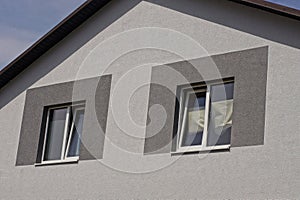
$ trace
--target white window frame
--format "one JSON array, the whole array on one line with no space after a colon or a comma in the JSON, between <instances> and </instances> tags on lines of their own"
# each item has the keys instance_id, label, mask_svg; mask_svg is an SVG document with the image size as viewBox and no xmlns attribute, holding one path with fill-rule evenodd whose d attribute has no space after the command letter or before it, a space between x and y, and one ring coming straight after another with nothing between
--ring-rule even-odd
<instances>
[{"instance_id":1,"label":"white window frame","mask_svg":"<svg viewBox=\"0 0 300 200\"><path fill-rule=\"evenodd\" d=\"M47 112L47 116L46 123L44 139L43 143L42 156L41 163L37 163L36 165L53 164L57 163L76 162L79 160L79 156L67 157L68 152L71 139L73 133L74 125L77 113L80 110L84 110L85 108L85 104L83 103L80 103L76 104L50 107ZM62 148L61 157L59 160L44 160L44 156L46 148L47 137L48 135L49 123L50 111L52 110L59 109L62 108L67 108L66 120L65 121L64 132ZM69 125L71 113L72 111L74 114L73 118L72 116L71 128L69 128ZM69 138L67 142L67 136L69 132Z\"/></svg>"},{"instance_id":2,"label":"white window frame","mask_svg":"<svg viewBox=\"0 0 300 200\"><path fill-rule=\"evenodd\" d=\"M209 121L210 102L211 94L211 88L213 85L217 85L229 83L234 83L234 81L232 80L222 80L220 81L215 81L211 83L201 84L193 86L190 85L185 87L181 88L179 102L180 100L179 109L179 118L178 123L176 147L176 151L171 153L199 152L206 151L219 150L223 150L230 149L230 144L226 145L207 146L208 127ZM183 137L185 133L184 132L185 129L188 106L189 99L190 95L194 93L195 94L199 92L206 92L204 122L204 126L202 140L202 144L200 145L182 146ZM198 89L193 89L195 88L200 88Z\"/></svg>"}]
</instances>

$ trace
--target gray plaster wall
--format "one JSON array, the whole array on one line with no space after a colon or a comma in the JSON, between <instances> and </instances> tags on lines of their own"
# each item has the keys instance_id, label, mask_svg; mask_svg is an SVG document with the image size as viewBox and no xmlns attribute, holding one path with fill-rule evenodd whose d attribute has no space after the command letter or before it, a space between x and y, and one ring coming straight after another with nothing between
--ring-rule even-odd
<instances>
[{"instance_id":1,"label":"gray plaster wall","mask_svg":"<svg viewBox=\"0 0 300 200\"><path fill-rule=\"evenodd\" d=\"M0 147L0 199L223 199L299 199L300 129L300 78L300 57L299 42L300 22L227 1L210 0L170 1L137 1L113 1L34 63L0 91ZM268 67L264 141L264 145L234 148L229 152L224 152L175 156L168 154L143 156L149 94L149 85L152 66L254 48L268 46ZM26 90L47 85L95 77L112 73L111 90L104 146L102 159L81 161L77 164L36 167L32 165L24 166L16 166L17 154L26 94ZM153 108L153 112L165 112L158 106Z\"/></svg>"}]
</instances>

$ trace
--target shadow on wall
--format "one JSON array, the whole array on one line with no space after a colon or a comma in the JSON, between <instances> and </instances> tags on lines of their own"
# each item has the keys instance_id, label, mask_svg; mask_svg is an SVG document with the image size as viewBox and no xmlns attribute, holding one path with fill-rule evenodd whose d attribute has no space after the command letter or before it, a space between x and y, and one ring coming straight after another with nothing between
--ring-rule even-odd
<instances>
[{"instance_id":1,"label":"shadow on wall","mask_svg":"<svg viewBox=\"0 0 300 200\"><path fill-rule=\"evenodd\" d=\"M193 0L185 1L163 0L146 0L149 2L196 17L201 18L219 24L238 30L276 42L300 49L300 43L299 36L300 30L300 22L296 20L291 19L259 10L232 2L228 1L210 0ZM0 90L0 109L29 87L48 73L65 60L91 39L139 3L142 0L131 0L129 1L114 1L105 6L101 11L95 14L101 17L101 20L91 20L90 27L80 31L85 31L84 34L78 35L74 34L69 36L74 42L70 42L63 48L55 48L55 54L47 53L39 59L27 69L14 79L13 83L8 83L5 87Z\"/></svg>"},{"instance_id":2,"label":"shadow on wall","mask_svg":"<svg viewBox=\"0 0 300 200\"><path fill-rule=\"evenodd\" d=\"M260 37L296 48L300 49L300 41L299 37L300 31L300 22L294 19L289 18L247 6L226 0L227 1L213 0L191 0L187 1L161 0L146 0L146 1L174 10L209 21L235 29L241 31Z\"/></svg>"},{"instance_id":3,"label":"shadow on wall","mask_svg":"<svg viewBox=\"0 0 300 200\"><path fill-rule=\"evenodd\" d=\"M132 0L128 1L115 1L111 2L95 14L101 17L101 20L94 20L90 18L91 23L88 25L89 27L85 29L80 31L85 33L80 35L72 33L66 37L70 37L73 42L69 42L62 48L55 48L55 46L37 60L28 68L19 75L0 90L0 109L6 105L20 94L26 90L32 85L54 69L95 36L121 17L138 4L142 0ZM55 49L55 53L50 54L49 52L53 51Z\"/></svg>"}]
</instances>

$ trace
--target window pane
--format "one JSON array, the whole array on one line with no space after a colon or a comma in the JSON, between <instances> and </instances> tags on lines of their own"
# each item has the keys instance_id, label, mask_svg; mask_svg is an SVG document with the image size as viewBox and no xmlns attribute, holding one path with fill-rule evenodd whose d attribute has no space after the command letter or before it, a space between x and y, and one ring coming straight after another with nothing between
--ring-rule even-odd
<instances>
[{"instance_id":1,"label":"window pane","mask_svg":"<svg viewBox=\"0 0 300 200\"><path fill-rule=\"evenodd\" d=\"M60 109L50 110L49 117L49 121L46 142L44 157L44 160L60 160L61 158L62 145L63 141L65 124L66 116L67 112L67 108L62 108Z\"/></svg>"},{"instance_id":2,"label":"window pane","mask_svg":"<svg viewBox=\"0 0 300 200\"><path fill-rule=\"evenodd\" d=\"M189 95L188 103L187 108L186 119L184 133L182 142L182 146L184 146L201 145L202 143L203 132L204 128L205 108L206 92L199 92L195 94L194 93Z\"/></svg>"},{"instance_id":3,"label":"window pane","mask_svg":"<svg viewBox=\"0 0 300 200\"><path fill-rule=\"evenodd\" d=\"M71 135L71 139L69 147L69 151L68 152L67 157L70 157L79 156L80 138L80 137L82 133L83 124L84 114L84 110L79 110L75 112L74 126Z\"/></svg>"},{"instance_id":4,"label":"window pane","mask_svg":"<svg viewBox=\"0 0 300 200\"><path fill-rule=\"evenodd\" d=\"M210 114L210 119L208 129L208 137L207 144L208 146L223 145L230 144L231 132L232 123L233 101L233 93L234 83L227 83L225 84L215 85L211 86L211 91Z\"/></svg>"}]
</instances>

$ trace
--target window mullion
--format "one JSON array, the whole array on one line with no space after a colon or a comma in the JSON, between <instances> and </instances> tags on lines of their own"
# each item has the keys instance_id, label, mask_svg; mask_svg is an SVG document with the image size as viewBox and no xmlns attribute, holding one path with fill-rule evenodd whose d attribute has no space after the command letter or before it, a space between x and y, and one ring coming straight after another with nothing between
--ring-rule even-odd
<instances>
[{"instance_id":1,"label":"window mullion","mask_svg":"<svg viewBox=\"0 0 300 200\"><path fill-rule=\"evenodd\" d=\"M65 124L64 133L63 143L61 155L61 160L63 160L65 158L66 144L67 137L68 133L69 123L70 117L71 107L69 106L67 111Z\"/></svg>"},{"instance_id":2,"label":"window mullion","mask_svg":"<svg viewBox=\"0 0 300 200\"><path fill-rule=\"evenodd\" d=\"M210 102L210 85L208 85L207 87L206 98L205 105L205 109L204 126L203 135L202 148L206 148L207 146L208 129L209 119Z\"/></svg>"}]
</instances>

